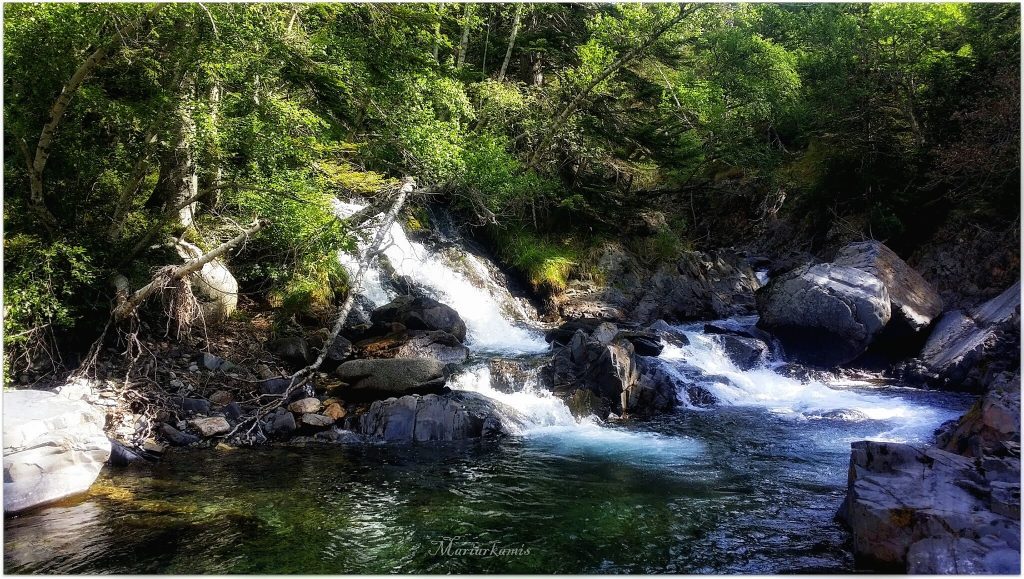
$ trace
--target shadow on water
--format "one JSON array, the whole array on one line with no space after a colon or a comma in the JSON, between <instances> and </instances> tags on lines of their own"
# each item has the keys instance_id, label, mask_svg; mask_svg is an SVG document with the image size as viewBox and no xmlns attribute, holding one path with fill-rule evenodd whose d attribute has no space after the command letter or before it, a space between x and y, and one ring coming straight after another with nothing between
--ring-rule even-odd
<instances>
[{"instance_id":1,"label":"shadow on water","mask_svg":"<svg viewBox=\"0 0 1024 579\"><path fill-rule=\"evenodd\" d=\"M595 427L562 431L556 426L499 442L425 446L341 446L176 453L152 468L105 471L86 499L5 519L5 569L15 573L138 573L643 572L720 573L841 572L853 569L845 532L831 520L844 494L849 441L885 433L892 425L878 421L793 420L759 408L725 407L709 411L689 410L631 427ZM901 395L959 411L968 401L950 397L929 399L922 393Z\"/></svg>"}]
</instances>

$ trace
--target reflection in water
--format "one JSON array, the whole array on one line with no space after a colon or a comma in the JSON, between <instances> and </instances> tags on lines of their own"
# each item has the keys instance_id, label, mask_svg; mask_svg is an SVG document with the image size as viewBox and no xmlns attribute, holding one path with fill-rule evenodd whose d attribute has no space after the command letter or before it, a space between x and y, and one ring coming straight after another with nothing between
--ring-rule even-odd
<instances>
[{"instance_id":1,"label":"reflection in water","mask_svg":"<svg viewBox=\"0 0 1024 579\"><path fill-rule=\"evenodd\" d=\"M894 426L885 420L851 421L793 420L758 407L722 407L712 412L689 410L631 427L547 425L505 441L411 446L340 446L192 452L173 455L154 468L105 471L87 500L5 520L5 567L10 572L171 573L599 572L766 573L806 570L850 570L852 563L843 544L847 536L831 519L844 494L849 440L872 437ZM529 555L499 557L434 555L445 536L477 544L529 547ZM964 409L968 400L911 391L900 395L918 405L951 412Z\"/></svg>"}]
</instances>

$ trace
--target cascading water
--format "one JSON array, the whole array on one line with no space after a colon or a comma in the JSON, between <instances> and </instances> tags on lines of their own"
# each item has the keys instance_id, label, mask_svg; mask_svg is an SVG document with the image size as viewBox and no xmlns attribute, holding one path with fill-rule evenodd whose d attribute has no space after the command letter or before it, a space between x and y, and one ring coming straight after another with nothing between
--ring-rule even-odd
<instances>
[{"instance_id":1,"label":"cascading water","mask_svg":"<svg viewBox=\"0 0 1024 579\"><path fill-rule=\"evenodd\" d=\"M490 273L476 257L467 253L460 254L460 265L410 239L401 224L395 223L391 227L384 242L384 255L397 274L407 276L438 300L456 309L467 325L467 345L478 352L515 354L545 351L548 346L538 329L530 327L531 320L522 305L502 286L491 279ZM363 282L363 295L377 306L383 305L394 296L384 283L385 276L379 266L374 266ZM335 206L337 215L345 218L366 206L356 203L337 201ZM353 256L343 253L338 258L350 271L354 271L357 262ZM515 314L518 319L510 319Z\"/></svg>"},{"instance_id":2,"label":"cascading water","mask_svg":"<svg viewBox=\"0 0 1024 579\"><path fill-rule=\"evenodd\" d=\"M797 420L877 421L883 429L874 439L894 441L926 439L937 424L956 417L958 413L920 405L890 393L864 392L873 386L867 382L844 381L800 381L775 372L782 362L772 360L750 370L739 369L713 337L702 332L702 325L684 325L677 328L690 342L685 346L666 345L660 357L665 365L695 369L702 378L700 385L712 393L721 405L762 407L779 416ZM753 319L716 321L718 326L738 328L750 324Z\"/></svg>"}]
</instances>

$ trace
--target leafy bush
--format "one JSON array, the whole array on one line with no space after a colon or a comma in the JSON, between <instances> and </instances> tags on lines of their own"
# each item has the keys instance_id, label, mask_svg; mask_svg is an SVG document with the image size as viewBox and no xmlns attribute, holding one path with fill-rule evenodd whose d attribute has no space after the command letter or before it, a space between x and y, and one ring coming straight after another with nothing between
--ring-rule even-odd
<instances>
[{"instance_id":1,"label":"leafy bush","mask_svg":"<svg viewBox=\"0 0 1024 579\"><path fill-rule=\"evenodd\" d=\"M60 240L47 244L37 237L26 234L15 234L4 239L5 269L3 318L5 361L5 381L9 381L8 370L17 370L32 363L31 352L39 347L48 348L54 332L72 327L83 313L86 302L82 297L89 294L89 286L97 280L98 272L86 248Z\"/></svg>"}]
</instances>

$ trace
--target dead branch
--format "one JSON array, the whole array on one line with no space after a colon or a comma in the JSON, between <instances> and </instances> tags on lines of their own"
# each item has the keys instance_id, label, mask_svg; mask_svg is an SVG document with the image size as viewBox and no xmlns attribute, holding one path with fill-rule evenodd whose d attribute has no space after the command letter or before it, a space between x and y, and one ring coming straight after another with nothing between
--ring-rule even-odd
<instances>
[{"instance_id":1,"label":"dead branch","mask_svg":"<svg viewBox=\"0 0 1024 579\"><path fill-rule=\"evenodd\" d=\"M271 221L264 219L258 219L247 229L234 238L222 244L213 250L174 269L164 275L158 274L156 278L142 288L138 290L114 309L113 314L114 318L119 321L124 319L130 315L151 295L158 290L163 288L167 282L179 280L202 268L203 266L224 254L244 241L250 236L269 225Z\"/></svg>"}]
</instances>

